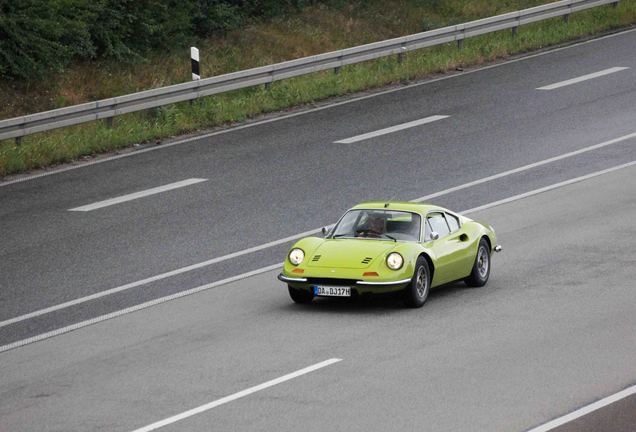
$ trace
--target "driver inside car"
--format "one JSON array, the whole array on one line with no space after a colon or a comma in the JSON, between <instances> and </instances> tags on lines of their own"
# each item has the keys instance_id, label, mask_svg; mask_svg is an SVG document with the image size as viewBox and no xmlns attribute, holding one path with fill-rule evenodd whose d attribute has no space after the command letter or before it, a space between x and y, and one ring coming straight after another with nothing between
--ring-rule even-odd
<instances>
[{"instance_id":1,"label":"driver inside car","mask_svg":"<svg viewBox=\"0 0 636 432\"><path fill-rule=\"evenodd\" d=\"M358 230L356 236L359 237L379 237L383 234L384 230L384 218L377 216L371 216L368 220L365 227Z\"/></svg>"}]
</instances>

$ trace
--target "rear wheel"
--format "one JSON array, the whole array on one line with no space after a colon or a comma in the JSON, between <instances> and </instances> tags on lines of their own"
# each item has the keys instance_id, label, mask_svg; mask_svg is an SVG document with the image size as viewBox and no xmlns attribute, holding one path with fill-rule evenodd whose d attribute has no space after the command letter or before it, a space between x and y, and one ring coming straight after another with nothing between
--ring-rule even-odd
<instances>
[{"instance_id":1,"label":"rear wheel","mask_svg":"<svg viewBox=\"0 0 636 432\"><path fill-rule=\"evenodd\" d=\"M311 291L303 290L294 288L288 285L289 294L292 300L296 303L302 304L306 304L312 302L314 296Z\"/></svg>"},{"instance_id":2,"label":"rear wheel","mask_svg":"<svg viewBox=\"0 0 636 432\"><path fill-rule=\"evenodd\" d=\"M405 288L404 295L404 302L407 307L418 308L423 306L427 299L430 289L431 278L429 266L427 260L423 257L419 257L416 262L414 274L411 283Z\"/></svg>"},{"instance_id":3,"label":"rear wheel","mask_svg":"<svg viewBox=\"0 0 636 432\"><path fill-rule=\"evenodd\" d=\"M475 261L470 276L464 280L467 285L473 287L480 287L485 285L489 279L490 269L490 261L491 255L489 246L486 240L482 238L479 244Z\"/></svg>"}]
</instances>

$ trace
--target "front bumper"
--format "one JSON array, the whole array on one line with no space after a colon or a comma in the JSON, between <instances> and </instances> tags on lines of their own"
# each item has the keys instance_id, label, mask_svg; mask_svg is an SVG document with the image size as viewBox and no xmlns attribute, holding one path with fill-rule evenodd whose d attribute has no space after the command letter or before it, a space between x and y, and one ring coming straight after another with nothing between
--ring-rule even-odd
<instances>
[{"instance_id":1,"label":"front bumper","mask_svg":"<svg viewBox=\"0 0 636 432\"><path fill-rule=\"evenodd\" d=\"M350 287L359 294L376 293L381 293L385 292L398 291L404 288L411 282L411 278L391 281L375 281L348 279L330 278L300 277L295 277L287 276L281 273L277 276L279 280L288 284L294 288L310 290L315 285L344 286Z\"/></svg>"}]
</instances>

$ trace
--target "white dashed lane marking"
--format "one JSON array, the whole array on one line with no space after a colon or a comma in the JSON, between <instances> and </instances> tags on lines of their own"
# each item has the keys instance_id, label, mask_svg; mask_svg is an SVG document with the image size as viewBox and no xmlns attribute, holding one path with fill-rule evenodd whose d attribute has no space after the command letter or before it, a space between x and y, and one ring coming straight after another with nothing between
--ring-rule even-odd
<instances>
[{"instance_id":1,"label":"white dashed lane marking","mask_svg":"<svg viewBox=\"0 0 636 432\"><path fill-rule=\"evenodd\" d=\"M207 181L207 179L196 178L192 178L181 181L133 193L113 198L78 207L70 209L68 211L85 212L92 211L98 209L145 197L184 187Z\"/></svg>"},{"instance_id":2,"label":"white dashed lane marking","mask_svg":"<svg viewBox=\"0 0 636 432\"><path fill-rule=\"evenodd\" d=\"M137 429L132 432L149 432L177 422L212 409L219 406L236 400L265 389L282 383L336 363L343 359L333 358L327 360L282 376L253 387L243 390L233 394L211 402L151 424L147 426Z\"/></svg>"},{"instance_id":3,"label":"white dashed lane marking","mask_svg":"<svg viewBox=\"0 0 636 432\"><path fill-rule=\"evenodd\" d=\"M552 90L571 85L603 76L629 69L628 67L613 67L611 68L581 76L563 81L537 88L537 90Z\"/></svg>"},{"instance_id":4,"label":"white dashed lane marking","mask_svg":"<svg viewBox=\"0 0 636 432\"><path fill-rule=\"evenodd\" d=\"M337 141L334 143L343 144L348 144L353 143L396 132L444 119L450 117L446 115L434 115L425 118L401 124L386 128Z\"/></svg>"}]
</instances>

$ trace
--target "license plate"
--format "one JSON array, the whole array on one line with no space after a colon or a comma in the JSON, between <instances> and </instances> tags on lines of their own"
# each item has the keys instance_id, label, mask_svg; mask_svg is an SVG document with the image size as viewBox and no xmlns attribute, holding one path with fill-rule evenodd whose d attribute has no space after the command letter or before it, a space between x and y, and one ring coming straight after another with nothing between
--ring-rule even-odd
<instances>
[{"instance_id":1,"label":"license plate","mask_svg":"<svg viewBox=\"0 0 636 432\"><path fill-rule=\"evenodd\" d=\"M313 286L314 296L323 296L346 297L351 297L351 287L331 286Z\"/></svg>"}]
</instances>

